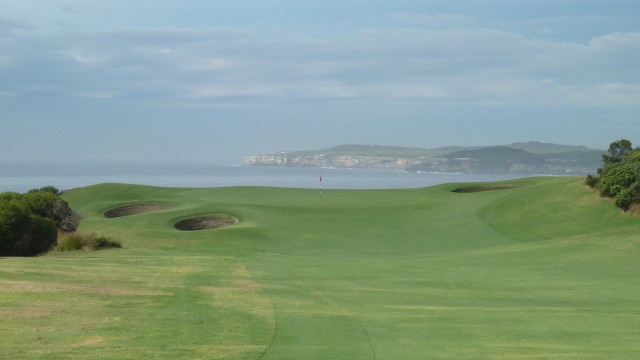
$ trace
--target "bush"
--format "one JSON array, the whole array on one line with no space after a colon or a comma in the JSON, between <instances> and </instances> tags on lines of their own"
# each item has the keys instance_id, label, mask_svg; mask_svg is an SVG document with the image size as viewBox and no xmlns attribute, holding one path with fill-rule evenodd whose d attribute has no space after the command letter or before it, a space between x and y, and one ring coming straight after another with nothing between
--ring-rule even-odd
<instances>
[{"instance_id":1,"label":"bush","mask_svg":"<svg viewBox=\"0 0 640 360\"><path fill-rule=\"evenodd\" d=\"M595 176L590 174L586 176L585 184L592 188L596 188L598 185L599 181L599 177L600 176L596 175Z\"/></svg>"},{"instance_id":2,"label":"bush","mask_svg":"<svg viewBox=\"0 0 640 360\"><path fill-rule=\"evenodd\" d=\"M82 235L75 233L67 234L59 238L57 245L55 248L58 251L71 251L80 250L87 245L86 239Z\"/></svg>"},{"instance_id":3,"label":"bush","mask_svg":"<svg viewBox=\"0 0 640 360\"><path fill-rule=\"evenodd\" d=\"M625 162L614 164L606 168L603 173L600 180L600 187L601 194L605 196L614 197L619 193L625 189L631 188L635 184L640 182L640 162Z\"/></svg>"},{"instance_id":4,"label":"bush","mask_svg":"<svg viewBox=\"0 0 640 360\"><path fill-rule=\"evenodd\" d=\"M55 223L56 227L64 232L72 232L76 230L79 224L80 216L72 210L67 202L52 192L46 191L33 191L21 196L31 211L39 216L51 219Z\"/></svg>"},{"instance_id":5,"label":"bush","mask_svg":"<svg viewBox=\"0 0 640 360\"><path fill-rule=\"evenodd\" d=\"M98 249L115 248L121 248L122 246L120 242L113 239L109 237L101 236L96 238L96 244Z\"/></svg>"},{"instance_id":6,"label":"bush","mask_svg":"<svg viewBox=\"0 0 640 360\"><path fill-rule=\"evenodd\" d=\"M611 144L608 153L603 155L604 168L597 169L599 176L588 175L585 181L588 185L598 188L601 195L615 199L615 205L627 211L634 203L640 203L640 148L632 149L630 141L622 139Z\"/></svg>"},{"instance_id":7,"label":"bush","mask_svg":"<svg viewBox=\"0 0 640 360\"><path fill-rule=\"evenodd\" d=\"M12 192L0 193L0 256L33 256L44 253L55 247L58 251L85 250L94 250L104 248L121 248L121 243L110 238L93 234L73 234L79 224L80 216L72 210L67 202L57 195L61 192L52 185L38 189L34 189L23 195ZM58 241L59 232L62 238Z\"/></svg>"},{"instance_id":8,"label":"bush","mask_svg":"<svg viewBox=\"0 0 640 360\"><path fill-rule=\"evenodd\" d=\"M51 193L55 195L60 195L62 192L60 190L53 186L49 185L38 189L32 189L28 191L28 193L39 192L46 192Z\"/></svg>"},{"instance_id":9,"label":"bush","mask_svg":"<svg viewBox=\"0 0 640 360\"><path fill-rule=\"evenodd\" d=\"M56 249L58 251L76 251L78 250L91 251L108 248L120 248L122 247L120 242L116 241L111 238L103 236L99 236L94 233L73 233L62 235L58 242Z\"/></svg>"},{"instance_id":10,"label":"bush","mask_svg":"<svg viewBox=\"0 0 640 360\"><path fill-rule=\"evenodd\" d=\"M631 186L622 190L616 195L614 199L616 205L626 211L635 203L640 203L640 182L636 182Z\"/></svg>"},{"instance_id":11,"label":"bush","mask_svg":"<svg viewBox=\"0 0 640 360\"><path fill-rule=\"evenodd\" d=\"M31 213L26 205L18 199L14 198L8 201L0 201L0 256L34 256L46 252L56 243L57 237L57 231L53 222L36 214Z\"/></svg>"}]
</instances>

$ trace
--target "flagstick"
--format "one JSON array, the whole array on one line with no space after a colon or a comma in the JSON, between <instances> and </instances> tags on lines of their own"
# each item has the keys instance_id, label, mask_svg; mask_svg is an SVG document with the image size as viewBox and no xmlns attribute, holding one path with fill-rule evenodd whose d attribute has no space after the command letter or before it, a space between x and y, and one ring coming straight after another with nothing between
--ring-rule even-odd
<instances>
[{"instance_id":1,"label":"flagstick","mask_svg":"<svg viewBox=\"0 0 640 360\"><path fill-rule=\"evenodd\" d=\"M322 175L320 175L319 184L320 192L320 196L322 196Z\"/></svg>"}]
</instances>

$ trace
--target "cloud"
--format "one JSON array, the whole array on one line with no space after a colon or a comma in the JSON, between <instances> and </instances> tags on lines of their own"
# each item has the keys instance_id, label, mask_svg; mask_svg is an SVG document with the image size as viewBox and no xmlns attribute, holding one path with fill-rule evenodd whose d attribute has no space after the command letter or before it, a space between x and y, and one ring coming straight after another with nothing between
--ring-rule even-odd
<instances>
[{"instance_id":1,"label":"cloud","mask_svg":"<svg viewBox=\"0 0 640 360\"><path fill-rule=\"evenodd\" d=\"M73 49L61 51L62 54L67 56L72 59L81 64L98 64L105 61L107 59L102 56L93 54L89 54L81 49Z\"/></svg>"},{"instance_id":2,"label":"cloud","mask_svg":"<svg viewBox=\"0 0 640 360\"><path fill-rule=\"evenodd\" d=\"M558 106L640 106L638 64L640 60L640 33L615 33L598 36L583 44L531 38L511 32L488 29L457 28L442 30L407 27L382 29L363 29L336 37L310 37L300 36L264 37L259 34L235 29L216 29L162 28L128 29L91 33L66 32L61 34L12 33L0 41L5 54L0 54L0 76L9 80L1 91L12 94L29 104L29 94L55 93L57 98L89 98L132 103L154 102L167 106L174 104L199 106L229 99L244 99L249 102L259 99L342 99L360 99L417 102L423 101L497 107L513 105ZM462 16L436 14L434 19L422 14L415 19L407 19L407 14L395 14L404 20L458 23L472 21Z\"/></svg>"},{"instance_id":3,"label":"cloud","mask_svg":"<svg viewBox=\"0 0 640 360\"><path fill-rule=\"evenodd\" d=\"M34 28L23 22L16 21L2 18L0 18L0 38L7 36L11 36L12 34L21 33L34 30Z\"/></svg>"},{"instance_id":4,"label":"cloud","mask_svg":"<svg viewBox=\"0 0 640 360\"><path fill-rule=\"evenodd\" d=\"M572 99L573 103L589 106L597 105L604 106L618 105L621 106L638 106L640 97L640 84L618 83L598 83L581 86L563 86L559 89L565 93L567 98Z\"/></svg>"},{"instance_id":5,"label":"cloud","mask_svg":"<svg viewBox=\"0 0 640 360\"><path fill-rule=\"evenodd\" d=\"M230 69L235 65L233 61L218 57L195 57L185 61L182 67L185 71L218 71Z\"/></svg>"},{"instance_id":6,"label":"cloud","mask_svg":"<svg viewBox=\"0 0 640 360\"><path fill-rule=\"evenodd\" d=\"M456 14L443 14L439 13L433 14L398 13L397 13L389 14L390 18L397 21L414 25L423 25L436 27L447 26L468 26L476 23L476 20L471 16Z\"/></svg>"},{"instance_id":7,"label":"cloud","mask_svg":"<svg viewBox=\"0 0 640 360\"><path fill-rule=\"evenodd\" d=\"M105 90L101 91L91 91L81 92L77 94L77 96L88 99L112 99L117 97L121 95L121 93L117 91L114 91Z\"/></svg>"}]
</instances>

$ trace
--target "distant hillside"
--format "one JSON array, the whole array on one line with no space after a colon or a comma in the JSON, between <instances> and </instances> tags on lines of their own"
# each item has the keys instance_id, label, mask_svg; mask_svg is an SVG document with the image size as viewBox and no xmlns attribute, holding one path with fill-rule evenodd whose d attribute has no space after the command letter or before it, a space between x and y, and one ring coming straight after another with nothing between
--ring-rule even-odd
<instances>
[{"instance_id":1,"label":"distant hillside","mask_svg":"<svg viewBox=\"0 0 640 360\"><path fill-rule=\"evenodd\" d=\"M435 149L414 148L395 146L366 145L348 144L325 149L300 151L283 152L267 155L286 155L290 157L303 156L317 156L321 155L328 156L360 156L383 157L392 157L415 158L436 156L446 154L452 151L460 150L465 148L459 147L455 147Z\"/></svg>"},{"instance_id":2,"label":"distant hillside","mask_svg":"<svg viewBox=\"0 0 640 360\"><path fill-rule=\"evenodd\" d=\"M537 142L528 142L499 146L477 147L464 147L454 146L430 149L372 145L343 145L321 150L295 151L245 157L244 165L273 166L292 166L356 168L399 169L420 172L502 173L537 174L574 174L581 175L593 172L599 167L602 151L590 149L584 146L563 145Z\"/></svg>"},{"instance_id":3,"label":"distant hillside","mask_svg":"<svg viewBox=\"0 0 640 360\"><path fill-rule=\"evenodd\" d=\"M595 149L590 149L585 146L564 145L549 143L543 143L535 141L529 141L531 142L519 143L513 143L505 146L512 148L523 150L532 153L536 154L559 153L566 152L587 151L591 151L596 150L602 152L602 151Z\"/></svg>"},{"instance_id":4,"label":"distant hillside","mask_svg":"<svg viewBox=\"0 0 640 360\"><path fill-rule=\"evenodd\" d=\"M595 150L573 151L550 153L534 153L508 146L496 146L470 150L463 150L447 154L438 158L428 159L423 160L422 163L411 166L406 170L428 172L451 172L474 173L509 173L532 174L553 174L557 175L574 174L580 175L593 172L599 167L601 151Z\"/></svg>"}]
</instances>

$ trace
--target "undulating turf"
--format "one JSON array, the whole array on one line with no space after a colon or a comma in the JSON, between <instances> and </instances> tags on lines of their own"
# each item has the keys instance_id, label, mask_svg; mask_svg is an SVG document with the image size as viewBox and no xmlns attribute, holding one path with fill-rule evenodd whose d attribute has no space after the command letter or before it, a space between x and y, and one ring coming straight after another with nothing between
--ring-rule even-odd
<instances>
[{"instance_id":1,"label":"undulating turf","mask_svg":"<svg viewBox=\"0 0 640 360\"><path fill-rule=\"evenodd\" d=\"M626 214L581 185L581 178L534 178L494 184L504 186L502 190L462 193L451 191L480 184L451 184L422 189L394 190L312 190L246 187L207 189L180 189L108 184L66 192L65 197L84 218L80 228L120 240L124 249L52 254L36 258L0 258L0 358L77 359L442 359L632 359L640 357L640 219ZM238 224L226 228L184 232L173 227L181 219L223 214L238 220ZM137 204L164 204L155 211L108 219L102 215L109 209Z\"/></svg>"}]
</instances>

